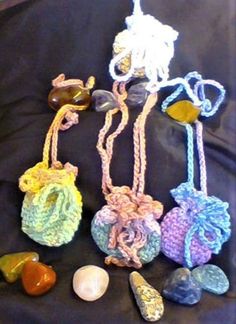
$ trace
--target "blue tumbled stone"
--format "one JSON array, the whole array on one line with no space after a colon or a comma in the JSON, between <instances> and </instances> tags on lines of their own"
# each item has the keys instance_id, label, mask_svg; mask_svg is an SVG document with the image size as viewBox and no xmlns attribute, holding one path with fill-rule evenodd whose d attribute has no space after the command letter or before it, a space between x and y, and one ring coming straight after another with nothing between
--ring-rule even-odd
<instances>
[{"instance_id":1,"label":"blue tumbled stone","mask_svg":"<svg viewBox=\"0 0 236 324\"><path fill-rule=\"evenodd\" d=\"M202 292L201 286L199 284L194 278L191 273L189 269L185 268L180 268L175 270L166 281L163 289L162 293L165 298L178 303L187 305L191 305L195 304L199 302L201 298Z\"/></svg>"},{"instance_id":2,"label":"blue tumbled stone","mask_svg":"<svg viewBox=\"0 0 236 324\"><path fill-rule=\"evenodd\" d=\"M203 265L198 267L193 270L192 271L192 275L204 290L211 292L215 294L219 295L223 294L228 291L229 287L229 282L224 272L218 266L210 264L206 264L208 265Z\"/></svg>"},{"instance_id":3,"label":"blue tumbled stone","mask_svg":"<svg viewBox=\"0 0 236 324\"><path fill-rule=\"evenodd\" d=\"M95 110L98 112L107 112L107 111L115 108L118 107L118 104L113 93L105 90L95 90L92 95L92 99L95 103Z\"/></svg>"},{"instance_id":4,"label":"blue tumbled stone","mask_svg":"<svg viewBox=\"0 0 236 324\"><path fill-rule=\"evenodd\" d=\"M142 105L144 104L146 100L148 95L148 91L146 90L147 82L143 82L134 85L130 87L129 92L128 90L127 104L134 105Z\"/></svg>"}]
</instances>

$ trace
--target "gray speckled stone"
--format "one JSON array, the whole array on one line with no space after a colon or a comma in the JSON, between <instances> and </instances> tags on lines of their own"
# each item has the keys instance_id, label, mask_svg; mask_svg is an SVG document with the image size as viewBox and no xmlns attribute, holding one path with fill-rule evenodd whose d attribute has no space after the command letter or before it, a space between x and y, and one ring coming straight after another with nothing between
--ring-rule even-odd
<instances>
[{"instance_id":1,"label":"gray speckled stone","mask_svg":"<svg viewBox=\"0 0 236 324\"><path fill-rule=\"evenodd\" d=\"M112 94L114 93L104 90L95 90L92 95L92 98L95 103L95 110L98 112L106 112L109 110L116 108L118 105L114 95Z\"/></svg>"},{"instance_id":2,"label":"gray speckled stone","mask_svg":"<svg viewBox=\"0 0 236 324\"><path fill-rule=\"evenodd\" d=\"M128 90L127 104L134 105L143 105L145 102L147 98L148 94L147 90L145 89L147 85L147 82L143 82L134 85L130 87L129 92Z\"/></svg>"},{"instance_id":3,"label":"gray speckled stone","mask_svg":"<svg viewBox=\"0 0 236 324\"><path fill-rule=\"evenodd\" d=\"M192 274L195 279L200 285L204 290L211 292L215 294L219 295L223 294L228 291L229 287L229 282L225 274L218 266L210 264L206 264L198 267L193 270L192 269Z\"/></svg>"},{"instance_id":4,"label":"gray speckled stone","mask_svg":"<svg viewBox=\"0 0 236 324\"><path fill-rule=\"evenodd\" d=\"M202 293L202 289L198 283L193 277L189 269L185 268L180 268L175 270L165 282L164 287L162 293L164 297L172 301L182 304L189 305L193 305L199 302L201 298Z\"/></svg>"}]
</instances>

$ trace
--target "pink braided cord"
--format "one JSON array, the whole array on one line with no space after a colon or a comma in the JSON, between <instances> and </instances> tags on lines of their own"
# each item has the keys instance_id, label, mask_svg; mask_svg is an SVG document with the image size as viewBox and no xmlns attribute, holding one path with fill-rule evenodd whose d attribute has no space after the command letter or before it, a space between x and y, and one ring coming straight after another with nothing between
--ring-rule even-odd
<instances>
[{"instance_id":1,"label":"pink braided cord","mask_svg":"<svg viewBox=\"0 0 236 324\"><path fill-rule=\"evenodd\" d=\"M116 97L119 107L107 112L104 125L99 134L97 148L102 160L102 189L106 199L107 203L97 214L96 224L112 224L109 236L109 243L108 247L111 249L119 249L123 257L121 260L113 256L108 256L105 261L108 264L112 263L121 266L132 266L138 268L142 266L138 253L145 245L149 234L155 231L159 234L160 230L158 223L153 221L157 219L162 215L163 207L161 203L153 200L150 196L144 195L146 162L146 149L145 126L147 117L157 100L157 94L153 94L149 95L142 111L135 122L133 138L134 144L134 177L132 191L128 186L116 187L113 186L110 174L110 165L113 153L113 147L115 138L121 133L127 124L129 119L128 108L124 101L127 96L125 88L125 83L114 82L113 88L113 92ZM107 137L105 145L105 138L111 127L113 117L117 112L121 112L121 119L120 123L115 131Z\"/></svg>"},{"instance_id":2,"label":"pink braided cord","mask_svg":"<svg viewBox=\"0 0 236 324\"><path fill-rule=\"evenodd\" d=\"M203 140L203 126L201 122L200 121L196 121L196 136L198 152L199 159L200 173L200 181L201 191L203 191L207 196L207 178L206 165L204 149Z\"/></svg>"},{"instance_id":3,"label":"pink braided cord","mask_svg":"<svg viewBox=\"0 0 236 324\"><path fill-rule=\"evenodd\" d=\"M78 86L84 87L84 84L82 80L78 79L71 79L65 80L65 74L59 74L53 81L52 79L52 83L53 87L59 88L67 86L76 85L80 85Z\"/></svg>"},{"instance_id":4,"label":"pink braided cord","mask_svg":"<svg viewBox=\"0 0 236 324\"><path fill-rule=\"evenodd\" d=\"M112 224L112 226L109 237L109 249L114 249L118 248L124 259L118 259L112 256L108 256L105 261L108 264L113 263L120 266L126 266L138 268L142 268L142 264L138 255L139 250L143 248L146 243L149 234L155 232L160 235L160 228L156 220L160 218L163 212L163 207L161 203L153 200L151 196L142 194L136 194L127 186L120 187L113 187L112 192L106 196L107 205L103 207L98 216L96 221L97 225L102 224Z\"/></svg>"},{"instance_id":5,"label":"pink braided cord","mask_svg":"<svg viewBox=\"0 0 236 324\"><path fill-rule=\"evenodd\" d=\"M134 168L133 187L133 191L139 193L143 193L145 188L145 182L146 164L147 166L146 157L146 141L145 130L146 120L151 110L155 105L157 101L157 93L152 93L154 94L149 95L141 113L138 117L135 123L134 128L134 134L133 138L134 146L134 155L135 159Z\"/></svg>"},{"instance_id":6,"label":"pink braided cord","mask_svg":"<svg viewBox=\"0 0 236 324\"><path fill-rule=\"evenodd\" d=\"M128 122L129 115L128 114L128 109L124 102L127 96L127 92L125 90L125 84L121 84L120 87L118 82L114 82L113 87L113 92L117 99L118 105L119 103L119 108L117 108L110 110L106 113L105 123L103 127L99 133L97 145L97 149L100 155L102 163L102 189L105 196L112 190L112 180L110 174L110 165L112 157L113 151L113 146L115 138L119 135L126 126ZM120 111L122 115L120 123L115 131L106 138L106 144L104 144L107 134L111 128L113 119L113 115L117 114ZM118 87L121 92L120 94L118 91Z\"/></svg>"}]
</instances>

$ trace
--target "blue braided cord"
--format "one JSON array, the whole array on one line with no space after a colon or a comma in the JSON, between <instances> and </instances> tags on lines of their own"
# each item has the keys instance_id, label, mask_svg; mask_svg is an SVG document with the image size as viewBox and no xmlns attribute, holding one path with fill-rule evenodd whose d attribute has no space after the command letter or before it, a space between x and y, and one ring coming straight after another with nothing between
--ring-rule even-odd
<instances>
[{"instance_id":1,"label":"blue braided cord","mask_svg":"<svg viewBox=\"0 0 236 324\"><path fill-rule=\"evenodd\" d=\"M204 80L198 72L194 71L189 73L183 78L176 78L172 80L164 81L159 84L159 89L168 86L173 86L179 84L181 85L169 96L163 101L162 106L162 111L165 112L170 103L174 101L181 93L181 92L185 90L189 97L192 101L194 105L201 107L201 115L205 117L209 117L214 115L217 111L224 100L226 92L223 86L218 82L214 80ZM212 105L211 101L205 97L204 85L212 86L216 88L220 92L214 105ZM197 80L192 90L189 82L193 79Z\"/></svg>"},{"instance_id":2,"label":"blue braided cord","mask_svg":"<svg viewBox=\"0 0 236 324\"><path fill-rule=\"evenodd\" d=\"M200 100L204 102L205 100L209 100L207 99L206 98L203 84L202 84L199 86L198 93Z\"/></svg>"},{"instance_id":3,"label":"blue braided cord","mask_svg":"<svg viewBox=\"0 0 236 324\"><path fill-rule=\"evenodd\" d=\"M191 79L202 80L201 76L198 72L194 71L189 73L183 78L179 77L171 80L165 81L160 82L159 87L162 88L168 86L174 86L178 84L180 84L180 86L168 97L163 101L162 106L162 110L164 113L170 103L174 101L181 93L184 89L188 95L192 100L195 105L199 106L203 103L202 102L195 94L191 88L189 82Z\"/></svg>"},{"instance_id":4,"label":"blue braided cord","mask_svg":"<svg viewBox=\"0 0 236 324\"><path fill-rule=\"evenodd\" d=\"M188 178L188 182L193 185L194 181L194 158L193 139L193 132L192 128L189 124L185 124L187 125L183 125L186 127L187 135L187 150ZM163 101L162 106L162 111L165 112L170 103L176 99L182 91L183 91L184 87L183 85L180 85L172 94Z\"/></svg>"},{"instance_id":5,"label":"blue braided cord","mask_svg":"<svg viewBox=\"0 0 236 324\"><path fill-rule=\"evenodd\" d=\"M184 89L184 88L182 85L180 86L169 96L164 100L161 107L163 112L165 112L171 102L173 102L181 93Z\"/></svg>"},{"instance_id":6,"label":"blue braided cord","mask_svg":"<svg viewBox=\"0 0 236 324\"><path fill-rule=\"evenodd\" d=\"M159 86L161 88L169 86L174 86L180 84L178 88L169 96L164 100L161 107L162 107L162 110L164 113L170 103L173 102L185 89L185 91L188 95L194 104L194 105L199 106L201 106L202 102L195 94L191 88L188 82L185 78L174 78L176 79L165 81L166 82L161 82Z\"/></svg>"},{"instance_id":7,"label":"blue braided cord","mask_svg":"<svg viewBox=\"0 0 236 324\"><path fill-rule=\"evenodd\" d=\"M220 200L219 198L212 196L210 197L205 195L202 191L198 191L189 185L189 183L182 183L178 188L171 190L171 194L182 209L186 211L193 224L188 231L185 238L185 248L184 257L186 266L192 268L191 253L191 245L194 235L196 235L203 245L208 247L213 253L217 254L221 251L222 244L228 240L231 234L230 223L230 216L227 211L229 204Z\"/></svg>"},{"instance_id":8,"label":"blue braided cord","mask_svg":"<svg viewBox=\"0 0 236 324\"><path fill-rule=\"evenodd\" d=\"M193 131L192 127L188 124L185 125L185 126L187 133L187 157L188 181L193 187L194 185L194 151L193 144L194 146L193 139Z\"/></svg>"},{"instance_id":9,"label":"blue braided cord","mask_svg":"<svg viewBox=\"0 0 236 324\"><path fill-rule=\"evenodd\" d=\"M213 80L200 80L195 84L194 89L195 94L201 97L202 97L201 114L202 116L207 117L213 116L218 110L225 98L226 91L222 85L218 82ZM211 86L215 88L219 91L219 94L214 105L213 105L211 101L205 97L204 86L205 85Z\"/></svg>"},{"instance_id":10,"label":"blue braided cord","mask_svg":"<svg viewBox=\"0 0 236 324\"><path fill-rule=\"evenodd\" d=\"M185 267L192 268L193 264L192 265L191 247L192 240L194 235L197 231L198 229L198 225L196 224L194 224L188 231L185 237L184 250L184 265Z\"/></svg>"},{"instance_id":11,"label":"blue braided cord","mask_svg":"<svg viewBox=\"0 0 236 324\"><path fill-rule=\"evenodd\" d=\"M192 71L194 72L190 72L184 77L187 82L188 82L188 84L191 79L195 79L199 81L200 80L202 80L202 78L201 74L196 71Z\"/></svg>"},{"instance_id":12,"label":"blue braided cord","mask_svg":"<svg viewBox=\"0 0 236 324\"><path fill-rule=\"evenodd\" d=\"M218 82L214 80L204 80L201 75L197 72L195 71L196 72L191 72L186 75L185 78L186 81L190 82L191 79L194 79L199 80L195 83L194 88L194 93L199 99L202 102L201 107L201 115L205 117L209 117L214 115L217 111L222 103L224 101L226 92L223 86ZM216 88L220 92L216 101L214 105L213 106L210 100L206 98L204 89L204 85L212 86Z\"/></svg>"}]
</instances>

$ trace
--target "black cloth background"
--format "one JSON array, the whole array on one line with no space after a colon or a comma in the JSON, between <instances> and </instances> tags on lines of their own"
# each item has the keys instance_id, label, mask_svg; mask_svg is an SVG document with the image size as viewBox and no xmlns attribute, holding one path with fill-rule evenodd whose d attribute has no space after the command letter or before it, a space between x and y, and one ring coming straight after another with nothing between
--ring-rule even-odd
<instances>
[{"instance_id":1,"label":"black cloth background","mask_svg":"<svg viewBox=\"0 0 236 324\"><path fill-rule=\"evenodd\" d=\"M18 178L27 169L40 161L45 135L55 113L47 107L47 98L52 79L62 72L69 78L79 78L85 80L92 74L97 78L96 88L111 89L112 82L108 72L112 45L115 35L125 28L124 18L132 12L132 2L128 0L36 0L23 3L0 13L0 208L1 214L0 237L0 254L28 250L38 251L41 261L54 267L58 276L57 286L45 296L33 298L24 294L20 282L10 285L0 278L0 323L143 323L128 284L129 269L109 267L110 283L107 293L99 300L93 303L85 303L74 295L71 285L71 281L74 271L83 265L94 264L103 267L104 254L99 252L90 235L90 223L94 213L105 204L101 189L101 174L100 159L95 148L98 132L104 121L104 114L91 110L80 113L80 123L59 136L59 159L63 162L69 161L79 167L80 171L77 183L84 199L83 221L71 244L58 248L49 248L41 246L29 239L20 229L21 223L20 214L23 196L18 187ZM230 202L233 234L229 242L224 245L220 255L213 257L211 262L222 267L230 278L231 287L229 296L215 296L205 292L200 303L193 307L186 307L165 301L165 314L160 323L166 324L209 323L236 323L236 299L231 297L236 294L235 274L236 270L235 234L236 218L236 182L235 145L236 119L235 104L236 99L235 78L235 18L236 6L234 0L171 0L166 1L144 0L143 6L144 11L155 16L162 22L173 26L180 34L176 46L176 53L170 67L171 77L182 76L196 69L206 78L216 79L227 88L227 101L217 114L205 122L204 136L208 174L209 194ZM168 191L186 179L185 133L183 128L160 113L160 103L147 120L147 145L148 163L146 192L164 203L166 212L175 205ZM132 184L133 153L132 148L132 123L141 109L130 106L131 122L115 143L114 158L112 165L112 174L115 185ZM154 287L161 289L164 280L178 265L161 255L140 271ZM167 90L161 92L161 98L168 94Z\"/></svg>"}]
</instances>

